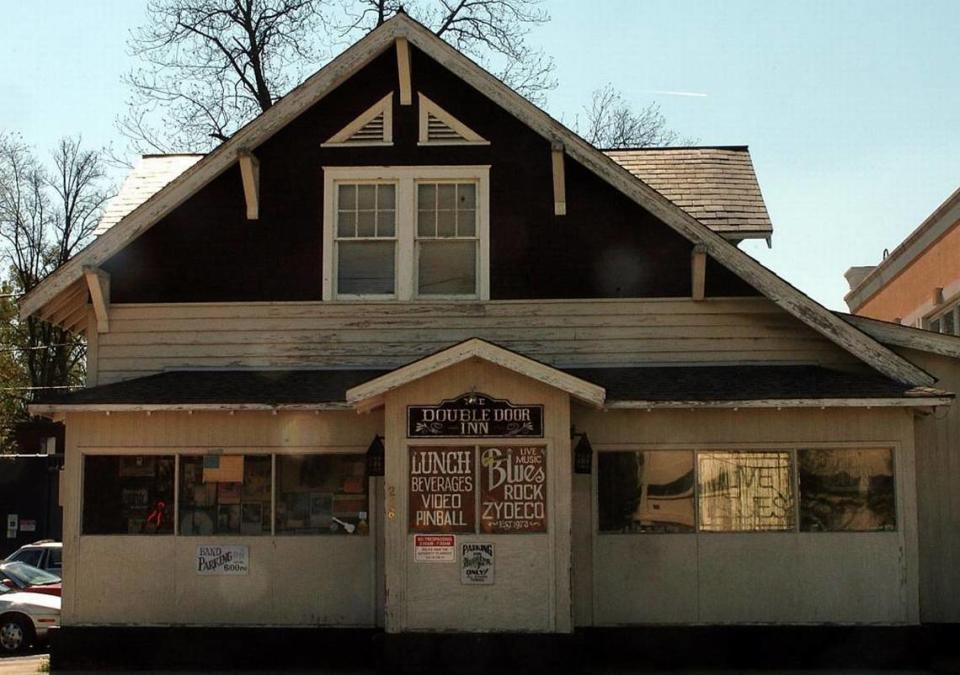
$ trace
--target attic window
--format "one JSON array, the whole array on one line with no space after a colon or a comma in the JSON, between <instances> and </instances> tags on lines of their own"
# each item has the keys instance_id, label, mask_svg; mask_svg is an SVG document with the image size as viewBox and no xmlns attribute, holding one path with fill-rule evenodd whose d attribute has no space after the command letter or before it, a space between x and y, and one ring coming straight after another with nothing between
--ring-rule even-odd
<instances>
[{"instance_id":1,"label":"attic window","mask_svg":"<svg viewBox=\"0 0 960 675\"><path fill-rule=\"evenodd\" d=\"M356 118L321 146L326 147L384 146L393 144L392 126L393 110L393 91Z\"/></svg>"},{"instance_id":2,"label":"attic window","mask_svg":"<svg viewBox=\"0 0 960 675\"><path fill-rule=\"evenodd\" d=\"M419 145L489 145L488 141L422 94L418 94L419 100Z\"/></svg>"}]
</instances>

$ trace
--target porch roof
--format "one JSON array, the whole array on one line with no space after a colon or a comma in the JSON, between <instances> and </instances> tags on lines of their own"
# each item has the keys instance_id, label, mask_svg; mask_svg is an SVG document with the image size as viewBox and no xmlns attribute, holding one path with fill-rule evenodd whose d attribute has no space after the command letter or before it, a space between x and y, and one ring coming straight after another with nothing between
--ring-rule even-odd
<instances>
[{"instance_id":1,"label":"porch roof","mask_svg":"<svg viewBox=\"0 0 960 675\"><path fill-rule=\"evenodd\" d=\"M954 394L937 389L904 385L878 375L837 371L815 366L672 366L584 368L560 369L567 374L607 389L606 408L717 407L836 407L925 406L950 404ZM297 370L173 371L46 397L29 407L34 414L90 410L159 410L242 409L265 410L288 409L320 410L354 409L346 400L347 390L393 371L391 370Z\"/></svg>"}]
</instances>

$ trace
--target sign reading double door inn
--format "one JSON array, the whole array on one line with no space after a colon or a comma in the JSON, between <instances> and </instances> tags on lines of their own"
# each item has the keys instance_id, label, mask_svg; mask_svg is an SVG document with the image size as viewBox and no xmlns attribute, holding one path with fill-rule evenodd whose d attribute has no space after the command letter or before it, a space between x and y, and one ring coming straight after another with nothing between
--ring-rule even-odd
<instances>
[{"instance_id":1,"label":"sign reading double door inn","mask_svg":"<svg viewBox=\"0 0 960 675\"><path fill-rule=\"evenodd\" d=\"M408 438L497 438L510 437L543 438L543 405L516 405L506 400L498 399L479 393L466 393L454 399L447 399L436 405L408 405Z\"/></svg>"},{"instance_id":2,"label":"sign reading double door inn","mask_svg":"<svg viewBox=\"0 0 960 675\"><path fill-rule=\"evenodd\" d=\"M409 483L409 531L415 533L472 533L505 534L546 532L547 512L546 489L546 447L518 445L482 447L460 446L410 447Z\"/></svg>"}]
</instances>

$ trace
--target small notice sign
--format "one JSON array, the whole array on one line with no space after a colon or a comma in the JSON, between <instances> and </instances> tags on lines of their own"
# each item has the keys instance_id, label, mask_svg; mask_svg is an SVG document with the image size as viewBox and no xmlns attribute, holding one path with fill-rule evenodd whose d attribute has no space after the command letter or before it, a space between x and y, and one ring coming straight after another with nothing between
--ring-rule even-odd
<instances>
[{"instance_id":1,"label":"small notice sign","mask_svg":"<svg viewBox=\"0 0 960 675\"><path fill-rule=\"evenodd\" d=\"M198 545L197 550L196 567L198 575L246 575L249 571L249 546Z\"/></svg>"},{"instance_id":2,"label":"small notice sign","mask_svg":"<svg viewBox=\"0 0 960 675\"><path fill-rule=\"evenodd\" d=\"M7 517L6 538L17 538L17 532L18 528L19 518L18 514L8 514Z\"/></svg>"},{"instance_id":3,"label":"small notice sign","mask_svg":"<svg viewBox=\"0 0 960 675\"><path fill-rule=\"evenodd\" d=\"M36 519L21 519L19 528L21 532L36 532Z\"/></svg>"},{"instance_id":4,"label":"small notice sign","mask_svg":"<svg viewBox=\"0 0 960 675\"><path fill-rule=\"evenodd\" d=\"M494 543L462 543L461 548L461 583L467 585L493 585L495 573Z\"/></svg>"},{"instance_id":5,"label":"small notice sign","mask_svg":"<svg viewBox=\"0 0 960 675\"><path fill-rule=\"evenodd\" d=\"M455 562L455 535L415 535L415 562L436 563L450 563Z\"/></svg>"},{"instance_id":6,"label":"small notice sign","mask_svg":"<svg viewBox=\"0 0 960 675\"><path fill-rule=\"evenodd\" d=\"M482 532L488 534L539 533L546 532L547 512L546 449L542 446L503 446L486 448L480 452L480 524Z\"/></svg>"}]
</instances>

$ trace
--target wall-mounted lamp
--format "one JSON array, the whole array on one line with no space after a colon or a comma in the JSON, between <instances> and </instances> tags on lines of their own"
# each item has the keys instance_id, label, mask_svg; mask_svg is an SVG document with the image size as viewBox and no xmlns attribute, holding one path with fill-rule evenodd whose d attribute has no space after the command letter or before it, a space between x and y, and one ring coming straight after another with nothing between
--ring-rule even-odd
<instances>
[{"instance_id":1,"label":"wall-mounted lamp","mask_svg":"<svg viewBox=\"0 0 960 675\"><path fill-rule=\"evenodd\" d=\"M590 474L592 471L592 460L593 450L589 440L585 432L576 432L574 427L571 431L571 439L579 438L574 450L574 472L578 474Z\"/></svg>"},{"instance_id":2,"label":"wall-mounted lamp","mask_svg":"<svg viewBox=\"0 0 960 675\"><path fill-rule=\"evenodd\" d=\"M375 435L366 453L366 470L368 476L384 476L385 448L384 449L383 438L379 435Z\"/></svg>"}]
</instances>

